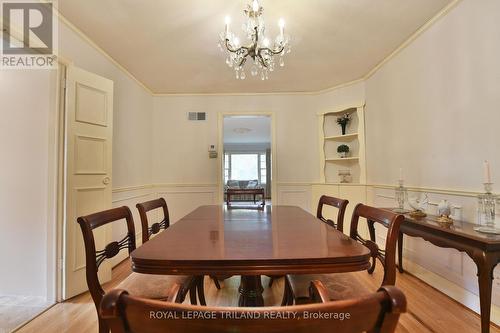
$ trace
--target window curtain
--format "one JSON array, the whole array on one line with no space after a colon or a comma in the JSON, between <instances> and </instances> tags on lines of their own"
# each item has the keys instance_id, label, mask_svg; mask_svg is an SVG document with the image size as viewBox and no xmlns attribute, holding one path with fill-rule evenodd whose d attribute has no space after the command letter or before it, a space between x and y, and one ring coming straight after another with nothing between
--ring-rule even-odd
<instances>
[{"instance_id":1,"label":"window curtain","mask_svg":"<svg viewBox=\"0 0 500 333\"><path fill-rule=\"evenodd\" d=\"M266 186L265 191L266 197L267 199L271 199L271 169L272 171L271 162L271 149L266 149Z\"/></svg>"}]
</instances>

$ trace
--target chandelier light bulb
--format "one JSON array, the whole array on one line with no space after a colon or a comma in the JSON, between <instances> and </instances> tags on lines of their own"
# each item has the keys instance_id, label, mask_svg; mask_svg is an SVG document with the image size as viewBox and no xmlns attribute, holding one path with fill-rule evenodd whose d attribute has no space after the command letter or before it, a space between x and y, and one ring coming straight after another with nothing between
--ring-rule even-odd
<instances>
[{"instance_id":1,"label":"chandelier light bulb","mask_svg":"<svg viewBox=\"0 0 500 333\"><path fill-rule=\"evenodd\" d=\"M267 38L266 37L263 41L264 48L265 47L269 47L270 43L269 39Z\"/></svg>"},{"instance_id":2,"label":"chandelier light bulb","mask_svg":"<svg viewBox=\"0 0 500 333\"><path fill-rule=\"evenodd\" d=\"M238 37L236 37L233 39L233 43L235 47L238 47L240 42Z\"/></svg>"}]
</instances>

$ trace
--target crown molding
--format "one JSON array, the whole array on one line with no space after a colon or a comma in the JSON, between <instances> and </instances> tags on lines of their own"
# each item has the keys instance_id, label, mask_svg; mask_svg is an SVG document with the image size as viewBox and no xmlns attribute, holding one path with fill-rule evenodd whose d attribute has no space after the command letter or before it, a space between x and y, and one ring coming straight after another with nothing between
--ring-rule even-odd
<instances>
[{"instance_id":1,"label":"crown molding","mask_svg":"<svg viewBox=\"0 0 500 333\"><path fill-rule=\"evenodd\" d=\"M311 96L324 94L330 92L356 84L364 82L374 75L379 70L389 61L398 54L432 26L456 7L463 0L454 0L427 21L411 35L400 45L370 70L362 77L348 82L335 85L327 88L314 91L281 92L247 93L165 93L155 92L147 86L98 45L80 29L73 24L59 12L58 8L55 8L55 12L61 21L83 39L103 55L153 97L177 97L200 96L264 96L268 95L272 96L289 95ZM44 3L44 0L39 1Z\"/></svg>"},{"instance_id":2,"label":"crown molding","mask_svg":"<svg viewBox=\"0 0 500 333\"><path fill-rule=\"evenodd\" d=\"M286 92L266 92L244 93L153 93L152 96L155 97L179 97L202 96L264 96L268 95L272 96L289 95L293 95L308 96L318 95L326 93L357 84L365 81L364 77L359 79L336 85L332 87L316 91L308 91Z\"/></svg>"}]
</instances>

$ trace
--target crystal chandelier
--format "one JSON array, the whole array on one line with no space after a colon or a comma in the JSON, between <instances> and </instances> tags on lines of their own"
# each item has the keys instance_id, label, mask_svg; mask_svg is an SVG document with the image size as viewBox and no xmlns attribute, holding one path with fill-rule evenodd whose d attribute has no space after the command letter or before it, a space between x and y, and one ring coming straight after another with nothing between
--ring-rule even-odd
<instances>
[{"instance_id":1,"label":"crystal chandelier","mask_svg":"<svg viewBox=\"0 0 500 333\"><path fill-rule=\"evenodd\" d=\"M266 37L264 21L262 16L264 8L260 6L257 0L253 0L253 3L248 5L244 11L247 21L243 24L243 28L250 43L246 45L243 42L240 46L240 40L235 34L231 33L229 28L230 22L230 18L226 16L225 23L225 32L220 34L219 48L226 54L226 64L235 70L235 78L244 80L246 77L244 66L248 59L251 64L250 72L252 76L260 75L261 80L267 80L269 77L269 72L273 72L276 66L276 60L281 68L284 66L284 55L291 52L289 41L289 37L284 34L284 29L285 23L283 19L279 20L280 33L272 44L270 40Z\"/></svg>"}]
</instances>

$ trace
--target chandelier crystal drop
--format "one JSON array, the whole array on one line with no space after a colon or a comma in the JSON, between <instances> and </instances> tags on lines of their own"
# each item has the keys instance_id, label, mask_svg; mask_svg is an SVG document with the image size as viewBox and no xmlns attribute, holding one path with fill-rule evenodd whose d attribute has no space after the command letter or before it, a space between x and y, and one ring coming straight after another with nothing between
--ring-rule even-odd
<instances>
[{"instance_id":1,"label":"chandelier crystal drop","mask_svg":"<svg viewBox=\"0 0 500 333\"><path fill-rule=\"evenodd\" d=\"M226 63L229 67L234 69L236 79L244 80L247 77L244 69L245 64L249 61L250 75L254 77L260 77L261 81L269 79L269 72L273 72L277 66L284 67L284 55L291 52L291 50L288 36L284 34L285 21L281 18L278 23L280 32L273 42L266 37L265 28L263 17L263 8L257 0L253 0L252 4L248 4L244 12L247 20L243 25L243 29L249 42L248 44L240 43L240 39L234 34L229 29L231 21L229 17L225 17L225 31L220 34L219 48L225 53L226 59Z\"/></svg>"}]
</instances>

